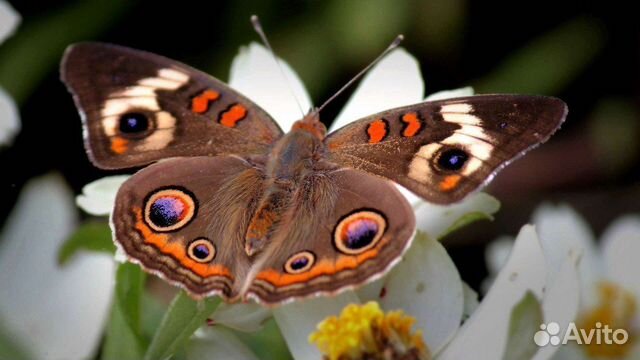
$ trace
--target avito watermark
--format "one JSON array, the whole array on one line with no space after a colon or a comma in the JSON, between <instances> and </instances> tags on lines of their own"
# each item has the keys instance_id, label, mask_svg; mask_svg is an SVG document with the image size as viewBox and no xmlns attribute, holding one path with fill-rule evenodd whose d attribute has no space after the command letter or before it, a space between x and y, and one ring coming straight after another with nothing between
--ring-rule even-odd
<instances>
[{"instance_id":1,"label":"avito watermark","mask_svg":"<svg viewBox=\"0 0 640 360\"><path fill-rule=\"evenodd\" d=\"M560 327L558 323L554 322L540 325L540 330L536 332L533 339L536 345L541 347L551 345L567 344L568 342L573 341L579 345L600 344L612 345L610 344L623 345L629 340L629 333L624 329L612 329L607 324L603 324L599 322L595 323L595 328L585 329L578 328L575 323L570 322L564 334L560 334Z\"/></svg>"}]
</instances>

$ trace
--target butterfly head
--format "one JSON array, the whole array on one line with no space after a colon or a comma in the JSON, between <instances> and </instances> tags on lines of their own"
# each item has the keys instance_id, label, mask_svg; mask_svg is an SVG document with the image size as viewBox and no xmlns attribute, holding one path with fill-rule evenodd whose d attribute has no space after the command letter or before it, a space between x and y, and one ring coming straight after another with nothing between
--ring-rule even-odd
<instances>
[{"instance_id":1,"label":"butterfly head","mask_svg":"<svg viewBox=\"0 0 640 360\"><path fill-rule=\"evenodd\" d=\"M300 120L296 121L293 125L291 130L305 131L310 133L319 139L323 140L327 132L326 126L320 121L319 116L319 112L316 110L312 110Z\"/></svg>"}]
</instances>

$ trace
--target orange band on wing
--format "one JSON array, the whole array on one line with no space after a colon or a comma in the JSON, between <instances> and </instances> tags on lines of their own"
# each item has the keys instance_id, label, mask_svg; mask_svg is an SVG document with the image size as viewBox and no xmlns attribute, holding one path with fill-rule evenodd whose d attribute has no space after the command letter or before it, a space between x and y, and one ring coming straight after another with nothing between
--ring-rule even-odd
<instances>
[{"instance_id":1,"label":"orange band on wing","mask_svg":"<svg viewBox=\"0 0 640 360\"><path fill-rule=\"evenodd\" d=\"M416 135L422 128L422 124L416 112L412 112L403 115L402 120L406 125L403 131L403 137L412 137Z\"/></svg>"},{"instance_id":2,"label":"orange band on wing","mask_svg":"<svg viewBox=\"0 0 640 360\"><path fill-rule=\"evenodd\" d=\"M225 126L232 128L236 126L237 123L245 118L247 114L247 109L243 106L239 104L235 104L221 114L220 119L220 123Z\"/></svg>"},{"instance_id":3,"label":"orange band on wing","mask_svg":"<svg viewBox=\"0 0 640 360\"><path fill-rule=\"evenodd\" d=\"M111 150L115 153L119 155L120 155L126 152L128 148L128 145L129 141L121 137L115 137L111 138Z\"/></svg>"},{"instance_id":4,"label":"orange band on wing","mask_svg":"<svg viewBox=\"0 0 640 360\"><path fill-rule=\"evenodd\" d=\"M450 176L446 176L439 184L439 187L441 191L446 192L450 191L456 188L458 185L461 179L461 175L448 175Z\"/></svg>"},{"instance_id":5,"label":"orange band on wing","mask_svg":"<svg viewBox=\"0 0 640 360\"><path fill-rule=\"evenodd\" d=\"M327 259L320 261L316 264L307 272L296 274L289 274L273 269L266 269L257 274L256 279L264 280L275 286L280 287L306 282L317 277L325 275L334 275L339 272L356 268L364 262L377 256L379 252L379 246L358 255L340 255L335 262ZM379 244L386 244L388 239L384 239Z\"/></svg>"},{"instance_id":6,"label":"orange band on wing","mask_svg":"<svg viewBox=\"0 0 640 360\"><path fill-rule=\"evenodd\" d=\"M381 142L388 134L388 126L387 122L383 119L377 119L370 123L367 129L367 133L369 138L369 143L373 144Z\"/></svg>"},{"instance_id":7,"label":"orange band on wing","mask_svg":"<svg viewBox=\"0 0 640 360\"><path fill-rule=\"evenodd\" d=\"M205 90L203 93L197 96L192 99L192 111L200 114L205 112L209 109L210 103L216 101L220 97L219 93L213 90Z\"/></svg>"},{"instance_id":8,"label":"orange band on wing","mask_svg":"<svg viewBox=\"0 0 640 360\"><path fill-rule=\"evenodd\" d=\"M145 243L152 245L165 255L169 255L178 261L182 265L201 277L205 278L213 276L223 276L233 280L230 270L225 266L218 264L214 265L201 263L196 262L188 257L184 245L177 241L173 243L169 241L170 235L154 233L142 220L142 209L135 209L137 221L135 227L142 234Z\"/></svg>"}]
</instances>

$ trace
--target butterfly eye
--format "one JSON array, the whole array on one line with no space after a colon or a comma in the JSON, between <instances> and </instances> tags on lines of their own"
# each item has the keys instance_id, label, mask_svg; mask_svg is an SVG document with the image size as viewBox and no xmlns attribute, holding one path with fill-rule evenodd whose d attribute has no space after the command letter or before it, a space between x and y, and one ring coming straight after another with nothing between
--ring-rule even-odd
<instances>
[{"instance_id":1,"label":"butterfly eye","mask_svg":"<svg viewBox=\"0 0 640 360\"><path fill-rule=\"evenodd\" d=\"M438 169L445 171L457 171L461 169L469 158L469 155L463 150L455 148L451 149L448 149L442 152L437 156L436 161Z\"/></svg>"},{"instance_id":2,"label":"butterfly eye","mask_svg":"<svg viewBox=\"0 0 640 360\"><path fill-rule=\"evenodd\" d=\"M147 116L141 113L133 112L135 113L126 113L120 116L119 121L119 131L124 135L139 135L145 133L149 129L150 125L149 118L148 120Z\"/></svg>"},{"instance_id":3,"label":"butterfly eye","mask_svg":"<svg viewBox=\"0 0 640 360\"><path fill-rule=\"evenodd\" d=\"M292 274L296 274L304 272L311 268L315 262L315 255L308 251L302 251L290 257L285 264L284 268L286 272Z\"/></svg>"},{"instance_id":4,"label":"butterfly eye","mask_svg":"<svg viewBox=\"0 0 640 360\"><path fill-rule=\"evenodd\" d=\"M188 256L192 259L197 262L204 263L209 262L213 260L216 254L216 250L214 245L209 239L203 238L198 238L189 244L187 251Z\"/></svg>"},{"instance_id":5,"label":"butterfly eye","mask_svg":"<svg viewBox=\"0 0 640 360\"><path fill-rule=\"evenodd\" d=\"M386 219L380 214L370 210L359 210L347 216L340 221L336 227L334 233L334 243L338 250L346 254L355 255L362 253L370 249L376 245L382 237L386 228Z\"/></svg>"},{"instance_id":6,"label":"butterfly eye","mask_svg":"<svg viewBox=\"0 0 640 360\"><path fill-rule=\"evenodd\" d=\"M158 232L168 232L177 230L187 225L194 217L197 209L194 195L185 189L170 188L156 191L149 196L145 203L145 221L149 227Z\"/></svg>"}]
</instances>

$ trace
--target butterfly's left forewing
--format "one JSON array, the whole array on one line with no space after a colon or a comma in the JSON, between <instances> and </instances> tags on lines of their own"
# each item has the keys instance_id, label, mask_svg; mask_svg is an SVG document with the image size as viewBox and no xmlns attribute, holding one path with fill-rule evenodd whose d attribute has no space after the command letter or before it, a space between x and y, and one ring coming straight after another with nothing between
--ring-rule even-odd
<instances>
[{"instance_id":1,"label":"butterfly's left forewing","mask_svg":"<svg viewBox=\"0 0 640 360\"><path fill-rule=\"evenodd\" d=\"M90 158L96 166L109 169L141 166L168 157L232 154L262 154L282 135L282 131L266 112L252 102L217 79L181 63L150 53L114 45L98 43L81 43L70 46L65 53L61 68L62 79L72 93L83 118L85 145Z\"/></svg>"},{"instance_id":2,"label":"butterfly's left forewing","mask_svg":"<svg viewBox=\"0 0 640 360\"><path fill-rule=\"evenodd\" d=\"M566 104L559 99L540 96L506 95L483 95L423 103L390 110L361 119L330 134L325 140L329 160L341 165L363 170L392 180L427 200L436 203L450 203L458 201L490 180L499 169L531 148L547 140L565 119L567 112Z\"/></svg>"}]
</instances>

